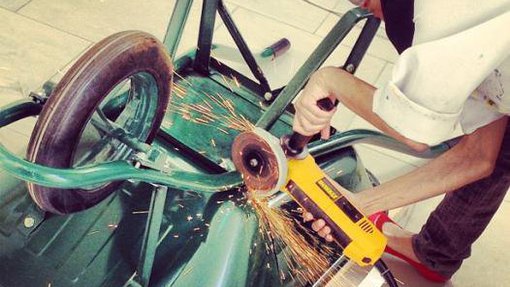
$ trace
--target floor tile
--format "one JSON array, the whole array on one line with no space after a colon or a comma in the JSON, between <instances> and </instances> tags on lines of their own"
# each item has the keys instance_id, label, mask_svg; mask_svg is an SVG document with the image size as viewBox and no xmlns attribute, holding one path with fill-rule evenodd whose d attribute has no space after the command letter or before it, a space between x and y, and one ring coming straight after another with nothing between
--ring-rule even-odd
<instances>
[{"instance_id":1,"label":"floor tile","mask_svg":"<svg viewBox=\"0 0 510 287\"><path fill-rule=\"evenodd\" d=\"M367 51L368 54L382 59L386 61L393 62L397 59L398 55L395 49L392 45L390 41L384 36L384 33L379 30L369 47ZM340 17L330 14L326 19L319 29L317 30L316 34L324 37L338 21L339 21ZM342 42L342 44L352 48L361 30L360 25L356 25L352 30L346 37Z\"/></svg>"},{"instance_id":2,"label":"floor tile","mask_svg":"<svg viewBox=\"0 0 510 287\"><path fill-rule=\"evenodd\" d=\"M9 78L5 76L0 73L0 107L4 106L11 103L23 98L23 91L20 83L16 80L11 82Z\"/></svg>"},{"instance_id":3,"label":"floor tile","mask_svg":"<svg viewBox=\"0 0 510 287\"><path fill-rule=\"evenodd\" d=\"M238 8L232 15L234 20L242 34L245 41L254 55L259 54L265 48L280 39L286 38L290 41L291 45L290 49L283 55L273 60L263 60L259 62L260 67L269 81L272 88L280 87L287 84L291 78L318 44L321 38L317 36L265 16L243 8ZM224 26L219 27L214 36L214 43L222 44L228 47L235 47L234 43ZM251 75L247 65L239 61L239 56L235 56L234 59L221 59L229 66L246 75ZM213 51L212 55L219 54ZM251 27L258 27L256 30Z\"/></svg>"},{"instance_id":4,"label":"floor tile","mask_svg":"<svg viewBox=\"0 0 510 287\"><path fill-rule=\"evenodd\" d=\"M28 117L15 122L4 128L6 128L11 131L16 132L23 135L27 137L30 137L32 133L34 127L37 120L37 117L33 116L35 117Z\"/></svg>"},{"instance_id":5,"label":"floor tile","mask_svg":"<svg viewBox=\"0 0 510 287\"><path fill-rule=\"evenodd\" d=\"M96 42L114 33L125 30L141 30L152 34L161 39L162 39L166 31L167 24L175 1L148 0L142 1L105 0L93 1L86 0L64 1L39 0L33 0L18 12L21 14L58 29L83 38L93 42Z\"/></svg>"},{"instance_id":6,"label":"floor tile","mask_svg":"<svg viewBox=\"0 0 510 287\"><path fill-rule=\"evenodd\" d=\"M177 50L177 57L192 50L196 48L198 39L200 24L201 13L202 5L202 1L194 1L191 8L189 16L182 34L179 46ZM238 8L238 6L230 1L225 1L224 5L231 16ZM223 21L222 20L218 13L216 13L215 26L215 30L216 30L223 26L224 27ZM214 39L213 37L213 43L216 43Z\"/></svg>"},{"instance_id":7,"label":"floor tile","mask_svg":"<svg viewBox=\"0 0 510 287\"><path fill-rule=\"evenodd\" d=\"M400 286L419 287L454 287L452 286L465 287L462 285L456 285L452 282L438 283L431 282L422 277L412 266L408 264L404 261L400 259L388 254L384 254L382 258L387 265Z\"/></svg>"},{"instance_id":8,"label":"floor tile","mask_svg":"<svg viewBox=\"0 0 510 287\"><path fill-rule=\"evenodd\" d=\"M2 52L0 55L0 64L1 68L0 75L0 83L7 82L10 87L15 91L19 91L24 96L28 95L28 92L37 88L56 72L59 68L63 66L90 44L89 42L62 32L39 23L33 20L19 15L9 11L0 9L0 49Z\"/></svg>"},{"instance_id":9,"label":"floor tile","mask_svg":"<svg viewBox=\"0 0 510 287\"><path fill-rule=\"evenodd\" d=\"M31 1L29 0L0 0L0 7L13 11L16 11Z\"/></svg>"},{"instance_id":10,"label":"floor tile","mask_svg":"<svg viewBox=\"0 0 510 287\"><path fill-rule=\"evenodd\" d=\"M455 286L469 287L488 286L506 286L510 280L510 274L507 269L509 263L507 246L510 246L510 230L508 227L508 218L510 218L510 203L505 202L500 208L486 230L473 246L471 257L464 262L459 271L452 279Z\"/></svg>"},{"instance_id":11,"label":"floor tile","mask_svg":"<svg viewBox=\"0 0 510 287\"><path fill-rule=\"evenodd\" d=\"M280 22L282 22L308 32L313 32L318 28L329 13L326 11L301 0L280 0L276 1L266 0L253 0L249 1L239 0L230 1L242 7L269 17ZM337 2L336 0L312 0L312 2L329 9L333 8ZM265 30L262 27L254 26L259 30Z\"/></svg>"},{"instance_id":12,"label":"floor tile","mask_svg":"<svg viewBox=\"0 0 510 287\"><path fill-rule=\"evenodd\" d=\"M504 202L483 234L473 245L471 257L465 260L461 268L452 278L450 284L453 286L465 287L490 286L505 286L500 284L510 281L510 273L503 271L508 262L507 253L503 252L504 246L510 245L510 230L508 230L508 216L510 216L510 203ZM431 211L435 208L442 198L442 195L428 200L402 209L395 218L397 222L407 229L413 232L419 232L422 226L425 222ZM406 276L413 271L407 271ZM433 285L422 285L425 286L435 286ZM418 286L413 284L408 286ZM490 282L487 278L491 278ZM497 268L500 266L504 268Z\"/></svg>"},{"instance_id":13,"label":"floor tile","mask_svg":"<svg viewBox=\"0 0 510 287\"><path fill-rule=\"evenodd\" d=\"M21 132L9 128L3 127L5 128L0 129L0 143L6 147L9 151L15 154L24 154L26 150L28 144L29 136Z\"/></svg>"},{"instance_id":14,"label":"floor tile","mask_svg":"<svg viewBox=\"0 0 510 287\"><path fill-rule=\"evenodd\" d=\"M374 84L375 87L379 88L384 86L391 78L394 66L394 64L387 62L381 73Z\"/></svg>"}]
</instances>

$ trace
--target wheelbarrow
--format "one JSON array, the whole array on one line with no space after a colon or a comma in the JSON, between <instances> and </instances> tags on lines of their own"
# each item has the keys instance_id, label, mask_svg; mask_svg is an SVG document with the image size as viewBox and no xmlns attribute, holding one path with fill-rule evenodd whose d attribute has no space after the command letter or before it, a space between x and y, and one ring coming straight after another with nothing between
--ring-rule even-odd
<instances>
[{"instance_id":1,"label":"wheelbarrow","mask_svg":"<svg viewBox=\"0 0 510 287\"><path fill-rule=\"evenodd\" d=\"M341 18L289 82L283 87L272 87L221 0L203 1L197 48L174 60L170 56L176 53L192 5L192 0L177 0L163 42L146 33L135 30L117 33L99 42L80 58L58 83L47 82L40 91L30 93L28 98L0 108L0 128L30 116L38 116L25 157L11 153L0 142L0 168L10 173L1 182L10 182L9 201L0 203L0 274L0 286L295 286L302 284L292 277L281 275L291 271L281 261L278 252L269 254L264 247L266 240L260 233L258 219L243 193L243 181L230 159L232 140L244 129L257 126L279 137L290 132L293 112L291 103L313 72L317 70L357 23L364 23L363 29L350 54L340 67L354 74L379 26L379 21L369 13L358 8L351 10ZM425 158L433 157L449 148L446 143L419 154L383 134L365 129L335 133L329 141L313 140L307 148L328 175L348 190L358 192L378 182L363 166L351 145L358 143L368 143ZM251 73L251 77L233 69L212 55L216 46L212 43L216 12L221 17ZM284 194L276 194L272 203L273 208L284 208L293 202Z\"/></svg>"}]
</instances>

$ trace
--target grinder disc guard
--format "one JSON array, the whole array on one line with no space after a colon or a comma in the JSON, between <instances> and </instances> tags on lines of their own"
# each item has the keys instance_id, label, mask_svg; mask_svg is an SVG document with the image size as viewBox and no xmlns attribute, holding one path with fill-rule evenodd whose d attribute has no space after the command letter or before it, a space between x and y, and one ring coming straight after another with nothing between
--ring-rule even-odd
<instances>
[{"instance_id":1,"label":"grinder disc guard","mask_svg":"<svg viewBox=\"0 0 510 287\"><path fill-rule=\"evenodd\" d=\"M252 131L242 133L235 138L232 147L232 159L237 169L242 175L245 183L249 190L251 190L260 195L269 196L278 191L285 182L287 175L287 162L286 157L280 145L279 139L268 132L260 128L256 128Z\"/></svg>"}]
</instances>

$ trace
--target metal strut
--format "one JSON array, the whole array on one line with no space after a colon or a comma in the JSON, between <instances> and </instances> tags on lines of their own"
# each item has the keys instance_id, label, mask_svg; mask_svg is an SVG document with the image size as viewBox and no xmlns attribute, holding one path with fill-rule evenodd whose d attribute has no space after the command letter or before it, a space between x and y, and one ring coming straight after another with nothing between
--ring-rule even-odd
<instances>
[{"instance_id":1,"label":"metal strut","mask_svg":"<svg viewBox=\"0 0 510 287\"><path fill-rule=\"evenodd\" d=\"M144 286L149 286L152 269L159 240L160 229L163 217L164 207L167 195L168 187L160 185L156 185L153 193L152 193L146 225L143 237L138 265L136 271L124 286L130 286L135 287Z\"/></svg>"}]
</instances>

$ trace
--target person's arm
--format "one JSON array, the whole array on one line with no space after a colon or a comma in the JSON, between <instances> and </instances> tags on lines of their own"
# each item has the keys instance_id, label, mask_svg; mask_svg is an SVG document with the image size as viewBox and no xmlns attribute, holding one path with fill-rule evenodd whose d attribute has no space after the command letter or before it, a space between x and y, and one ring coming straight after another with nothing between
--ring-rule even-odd
<instances>
[{"instance_id":1,"label":"person's arm","mask_svg":"<svg viewBox=\"0 0 510 287\"><path fill-rule=\"evenodd\" d=\"M508 120L508 117L504 117L492 123L477 130L472 134L464 136L458 144L438 157L433 159L426 164L409 173L375 187L350 196L349 198L366 216L379 211L388 210L400 207L441 194L452 192L461 187L490 175L494 168L498 156ZM328 241L332 241L331 230L322 219L318 219L311 225L314 230ZM303 215L305 221L313 220L313 216L309 212Z\"/></svg>"},{"instance_id":2,"label":"person's arm","mask_svg":"<svg viewBox=\"0 0 510 287\"><path fill-rule=\"evenodd\" d=\"M403 136L392 128L376 114L372 110L372 106L375 88L371 85L343 70L335 67L325 67L314 73L305 87L303 93L295 103L296 112L293 125L293 129L298 132L305 135L312 135L321 131L324 139L329 137L329 123L335 111L327 112L320 110L316 104L318 100L328 97L335 98L352 111L369 122L384 133L418 151L422 151L427 149L428 145L411 140Z\"/></svg>"},{"instance_id":3,"label":"person's arm","mask_svg":"<svg viewBox=\"0 0 510 287\"><path fill-rule=\"evenodd\" d=\"M411 172L366 191L360 193L355 197L359 207L368 215L378 211L389 210L407 205L442 194L453 191L461 187L490 175L492 172L500 150L508 119L506 116L496 121L475 131L471 134L463 137L458 144L438 157Z\"/></svg>"},{"instance_id":4,"label":"person's arm","mask_svg":"<svg viewBox=\"0 0 510 287\"><path fill-rule=\"evenodd\" d=\"M401 55L395 65L391 80L378 90L370 85L339 69L330 67L319 70L310 79L296 105L295 130L308 135L321 131L326 139L329 122L334 113L321 111L315 103L322 98L329 97L337 98L341 103L385 133L417 150L425 149L429 145L434 145L451 138L453 132L458 126L462 111L469 96L484 79L508 57L510 49L510 37L501 37L497 31L503 31L510 23L510 11L476 26L437 40L410 47ZM467 128L473 130L498 118L497 114L488 109L481 108L479 113L484 113L485 120Z\"/></svg>"}]
</instances>

